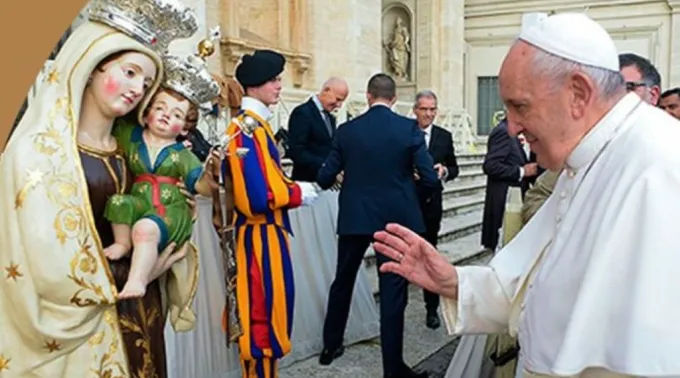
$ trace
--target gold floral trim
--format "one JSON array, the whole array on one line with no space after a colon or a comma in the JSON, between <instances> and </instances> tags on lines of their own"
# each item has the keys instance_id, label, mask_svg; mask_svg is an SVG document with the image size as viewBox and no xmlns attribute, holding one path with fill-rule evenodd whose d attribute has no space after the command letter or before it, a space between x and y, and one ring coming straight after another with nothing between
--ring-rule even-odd
<instances>
[{"instance_id":1,"label":"gold floral trim","mask_svg":"<svg viewBox=\"0 0 680 378\"><path fill-rule=\"evenodd\" d=\"M102 242L97 232L95 223L91 211L84 211L78 226L87 236L89 230L89 238L82 241L80 250L71 262L71 271L76 261L80 262L81 270L89 270L94 273L100 263L104 270L108 279L111 295L115 298L118 294L115 284L115 280L103 252ZM126 345L121 341L122 333L119 322L116 306L109 306L104 315L105 321L111 331L111 336L108 351L101 356L97 368L93 372L100 378L124 377L128 375L129 362L127 354L124 349ZM92 208L85 175L79 153L79 146L77 142L77 135L76 114L73 103L73 89L71 85L75 70L91 49L99 42L117 32L111 31L110 33L106 33L92 41L88 47L75 63L68 74L67 83L68 124L70 128L72 141L72 153L76 160L76 173L79 179L83 204L82 208L87 210ZM100 288L93 288L95 293L106 301L106 296ZM97 253L98 261L90 250L91 246L90 241L93 241ZM124 365L115 356L121 352ZM78 285L77 277L73 276L72 278ZM90 341L98 341L91 338ZM124 348L120 352L119 348ZM113 373L117 370L118 374Z\"/></svg>"},{"instance_id":2,"label":"gold floral trim","mask_svg":"<svg viewBox=\"0 0 680 378\"><path fill-rule=\"evenodd\" d=\"M160 306L150 308L147 310L143 300L136 300L136 307L140 321L138 324L133 317L128 315L121 316L120 321L123 332L139 335L135 342L135 346L143 350L143 365L135 372L129 372L136 378L157 378L159 377L152 359L152 353L149 332L156 321L162 319L161 315L159 310Z\"/></svg>"}]
</instances>

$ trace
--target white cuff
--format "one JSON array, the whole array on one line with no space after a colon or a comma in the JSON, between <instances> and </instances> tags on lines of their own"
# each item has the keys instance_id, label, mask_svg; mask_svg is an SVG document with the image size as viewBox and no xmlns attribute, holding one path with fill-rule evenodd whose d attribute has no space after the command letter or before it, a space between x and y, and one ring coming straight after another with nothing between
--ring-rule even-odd
<instances>
[{"instance_id":1,"label":"white cuff","mask_svg":"<svg viewBox=\"0 0 680 378\"><path fill-rule=\"evenodd\" d=\"M442 315L449 334L501 333L507 331L510 303L499 284L497 276L493 269L487 266L468 266L464 267L456 267L458 279L458 298L441 298Z\"/></svg>"},{"instance_id":2,"label":"white cuff","mask_svg":"<svg viewBox=\"0 0 680 378\"><path fill-rule=\"evenodd\" d=\"M319 191L319 187L309 182L298 182L296 183L300 188L302 196L302 205L305 206L310 205L315 201L318 196Z\"/></svg>"},{"instance_id":3,"label":"white cuff","mask_svg":"<svg viewBox=\"0 0 680 378\"><path fill-rule=\"evenodd\" d=\"M466 301L465 293L470 291L466 286L467 282L464 277L464 269L455 267L458 277L458 298L454 299L441 296L441 311L448 334L453 335L459 334L462 330L463 321L460 316L462 313L460 306L464 305Z\"/></svg>"},{"instance_id":4,"label":"white cuff","mask_svg":"<svg viewBox=\"0 0 680 378\"><path fill-rule=\"evenodd\" d=\"M522 181L522 180L524 177L525 172L523 167L519 167L519 171L520 175L519 176L519 180L517 181Z\"/></svg>"}]
</instances>

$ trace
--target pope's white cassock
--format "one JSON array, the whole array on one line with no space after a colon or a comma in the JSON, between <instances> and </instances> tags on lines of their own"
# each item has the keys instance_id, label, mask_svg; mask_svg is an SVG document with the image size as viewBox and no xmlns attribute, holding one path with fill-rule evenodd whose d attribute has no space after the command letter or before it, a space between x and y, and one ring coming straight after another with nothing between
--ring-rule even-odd
<instances>
[{"instance_id":1,"label":"pope's white cassock","mask_svg":"<svg viewBox=\"0 0 680 378\"><path fill-rule=\"evenodd\" d=\"M644 102L635 93L630 93L617 103L580 142L568 157L564 172L557 182L554 193L519 234L486 266L458 267L459 295L458 300L443 299L442 309L449 333L496 333L508 330L519 337L525 377L559 376L600 377L680 377L680 221L680 122Z\"/></svg>"}]
</instances>

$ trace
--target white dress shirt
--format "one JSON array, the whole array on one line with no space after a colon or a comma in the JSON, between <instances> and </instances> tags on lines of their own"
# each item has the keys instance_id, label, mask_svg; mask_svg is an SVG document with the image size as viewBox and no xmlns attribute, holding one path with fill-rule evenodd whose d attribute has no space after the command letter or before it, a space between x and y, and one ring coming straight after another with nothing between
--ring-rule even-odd
<instances>
[{"instance_id":1,"label":"white dress shirt","mask_svg":"<svg viewBox=\"0 0 680 378\"><path fill-rule=\"evenodd\" d=\"M428 147L429 149L431 139L432 125L428 125L427 127L420 129L423 131L425 139L426 147Z\"/></svg>"}]
</instances>

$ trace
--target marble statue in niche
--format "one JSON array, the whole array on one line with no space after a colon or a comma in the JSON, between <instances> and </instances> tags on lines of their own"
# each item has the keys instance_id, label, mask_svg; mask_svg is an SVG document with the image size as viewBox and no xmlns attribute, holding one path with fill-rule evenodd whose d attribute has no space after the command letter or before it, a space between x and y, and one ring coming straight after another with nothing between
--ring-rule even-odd
<instances>
[{"instance_id":1,"label":"marble statue in niche","mask_svg":"<svg viewBox=\"0 0 680 378\"><path fill-rule=\"evenodd\" d=\"M411 36L401 17L396 17L395 21L395 25L390 39L384 46L387 52L388 62L393 74L399 79L408 80L408 69L411 52Z\"/></svg>"}]
</instances>

